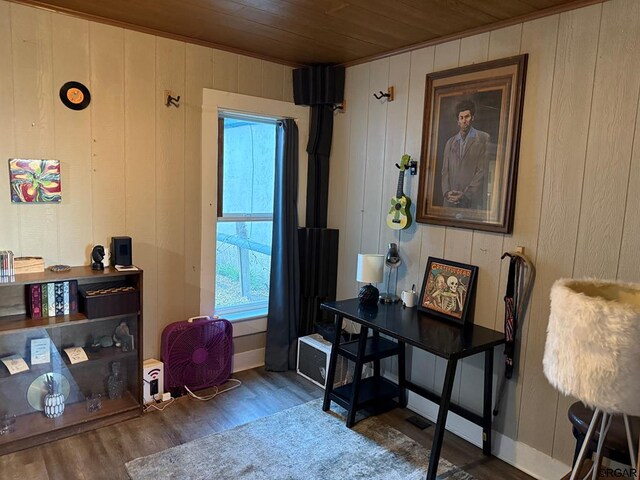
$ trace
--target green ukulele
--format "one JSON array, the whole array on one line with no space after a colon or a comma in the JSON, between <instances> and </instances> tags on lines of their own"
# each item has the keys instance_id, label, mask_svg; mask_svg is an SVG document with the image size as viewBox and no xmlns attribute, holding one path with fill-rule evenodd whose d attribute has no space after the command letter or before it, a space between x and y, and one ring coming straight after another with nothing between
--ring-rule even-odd
<instances>
[{"instance_id":1,"label":"green ukulele","mask_svg":"<svg viewBox=\"0 0 640 480\"><path fill-rule=\"evenodd\" d=\"M391 229L398 230L406 229L412 224L412 220L410 211L411 201L403 192L404 174L411 161L410 155L406 154L402 156L402 159L400 165L396 164L396 168L400 169L396 196L391 199L391 208L387 216L387 224Z\"/></svg>"}]
</instances>

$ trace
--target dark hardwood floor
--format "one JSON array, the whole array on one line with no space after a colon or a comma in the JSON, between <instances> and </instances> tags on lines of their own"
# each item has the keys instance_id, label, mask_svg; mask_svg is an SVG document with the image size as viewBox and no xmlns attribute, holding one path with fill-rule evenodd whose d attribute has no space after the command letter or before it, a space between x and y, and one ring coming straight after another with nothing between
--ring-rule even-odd
<instances>
[{"instance_id":1,"label":"dark hardwood floor","mask_svg":"<svg viewBox=\"0 0 640 480\"><path fill-rule=\"evenodd\" d=\"M163 412L154 411L139 418L0 457L0 479L5 480L32 480L61 479L112 480L129 478L123 465L132 459L160 451L206 435L228 429L320 397L324 391L293 372L273 373L260 368L233 375L244 383L241 387L223 394L208 402L202 402L182 397ZM479 480L513 479L522 480L531 478L496 458L483 456L481 450L454 435L446 432L442 456L472 474ZM404 420L414 413L404 409L396 409L381 416L389 424L424 445L431 445L433 426L423 431Z\"/></svg>"}]
</instances>

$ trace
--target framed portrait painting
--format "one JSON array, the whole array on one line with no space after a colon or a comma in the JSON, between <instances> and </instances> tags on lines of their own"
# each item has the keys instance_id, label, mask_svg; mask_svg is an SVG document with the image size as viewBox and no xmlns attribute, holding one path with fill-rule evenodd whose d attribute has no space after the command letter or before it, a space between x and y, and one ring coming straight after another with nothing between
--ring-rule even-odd
<instances>
[{"instance_id":1,"label":"framed portrait painting","mask_svg":"<svg viewBox=\"0 0 640 480\"><path fill-rule=\"evenodd\" d=\"M520 129L527 55L513 57L427 74L426 81L421 164L418 196L416 204L416 219L419 222L504 233L511 233L514 213Z\"/></svg>"},{"instance_id":2,"label":"framed portrait painting","mask_svg":"<svg viewBox=\"0 0 640 480\"><path fill-rule=\"evenodd\" d=\"M429 257L426 269L418 305L419 310L462 325L470 321L473 317L473 310L478 267L436 258Z\"/></svg>"}]
</instances>

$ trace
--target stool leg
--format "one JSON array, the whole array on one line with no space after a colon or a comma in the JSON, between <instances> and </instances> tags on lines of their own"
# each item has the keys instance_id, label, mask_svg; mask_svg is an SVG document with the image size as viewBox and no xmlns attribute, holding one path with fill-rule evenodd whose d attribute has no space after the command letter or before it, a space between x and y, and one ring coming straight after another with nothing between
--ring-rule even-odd
<instances>
[{"instance_id":1,"label":"stool leg","mask_svg":"<svg viewBox=\"0 0 640 480\"><path fill-rule=\"evenodd\" d=\"M576 444L574 452L574 455L572 463L572 467L575 466L577 460L579 456L582 446L584 442L584 435L577 433L577 431L574 427L574 435L576 439Z\"/></svg>"},{"instance_id":2,"label":"stool leg","mask_svg":"<svg viewBox=\"0 0 640 480\"><path fill-rule=\"evenodd\" d=\"M606 436L612 421L613 416L611 414L603 413L603 415L600 432L597 450L593 462L593 467L592 480L596 480L598 477L601 470L603 456L602 455L602 449L604 445Z\"/></svg>"},{"instance_id":3,"label":"stool leg","mask_svg":"<svg viewBox=\"0 0 640 480\"><path fill-rule=\"evenodd\" d=\"M630 457L631 465L632 469L636 470L637 464L634 450L633 441L631 435L631 431L628 417L625 413L623 416L624 420L627 439Z\"/></svg>"},{"instance_id":4,"label":"stool leg","mask_svg":"<svg viewBox=\"0 0 640 480\"><path fill-rule=\"evenodd\" d=\"M595 426L600 415L601 411L600 409L595 409L590 425L584 439L580 452L576 461L571 475L570 480L576 480L577 477L583 466L588 445L589 445L593 436L595 430Z\"/></svg>"}]
</instances>

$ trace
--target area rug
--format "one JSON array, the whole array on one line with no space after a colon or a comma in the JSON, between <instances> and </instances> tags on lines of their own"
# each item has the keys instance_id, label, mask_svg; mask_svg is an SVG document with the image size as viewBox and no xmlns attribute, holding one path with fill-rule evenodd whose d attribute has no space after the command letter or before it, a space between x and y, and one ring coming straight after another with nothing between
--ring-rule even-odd
<instances>
[{"instance_id":1,"label":"area rug","mask_svg":"<svg viewBox=\"0 0 640 480\"><path fill-rule=\"evenodd\" d=\"M333 412L322 412L320 399L309 402L222 432L210 435L164 451L128 462L125 466L132 480L178 479L182 480L211 479L240 479L273 480L277 479L332 480L358 479L401 480L424 479L427 471L429 451L405 435L372 416L357 423L353 429L346 428L344 418ZM441 458L438 470L438 479L471 480L475 478Z\"/></svg>"}]
</instances>

